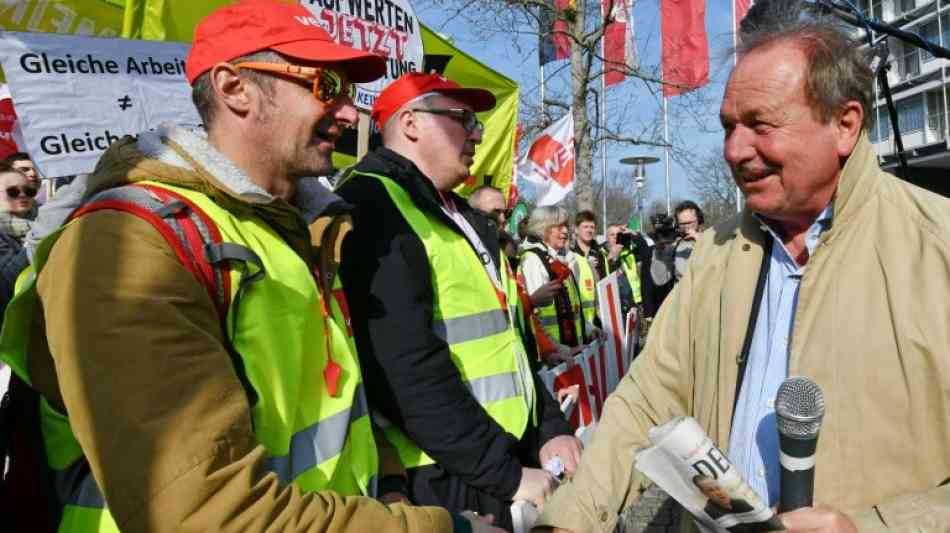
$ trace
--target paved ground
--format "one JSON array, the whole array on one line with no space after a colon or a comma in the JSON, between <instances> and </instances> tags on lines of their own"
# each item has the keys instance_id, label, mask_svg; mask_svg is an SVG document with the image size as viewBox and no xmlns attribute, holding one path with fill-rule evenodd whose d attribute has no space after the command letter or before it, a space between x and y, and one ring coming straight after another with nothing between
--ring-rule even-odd
<instances>
[{"instance_id":1,"label":"paved ground","mask_svg":"<svg viewBox=\"0 0 950 533\"><path fill-rule=\"evenodd\" d=\"M679 530L679 520L674 518L675 502L661 490L652 485L641 497L637 503L623 514L622 519L618 527L618 532L625 533L669 533Z\"/></svg>"}]
</instances>

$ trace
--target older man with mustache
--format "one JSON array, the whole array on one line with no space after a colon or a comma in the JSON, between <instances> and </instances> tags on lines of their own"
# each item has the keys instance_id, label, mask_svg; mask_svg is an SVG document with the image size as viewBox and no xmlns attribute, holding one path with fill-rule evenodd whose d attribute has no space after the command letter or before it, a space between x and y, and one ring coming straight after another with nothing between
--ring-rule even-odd
<instances>
[{"instance_id":1,"label":"older man with mustache","mask_svg":"<svg viewBox=\"0 0 950 533\"><path fill-rule=\"evenodd\" d=\"M654 322L646 348L606 404L604 416L574 480L560 488L541 516L539 530L612 531L619 512L638 498L631 456L646 444L649 429L676 416L694 416L757 493L770 505L779 503L779 458L774 407L775 392L788 375L806 375L821 385L828 405L816 453L815 505L779 515L788 531L946 530L950 525L950 432L950 358L950 202L881 171L867 135L874 77L866 56L847 31L820 20L801 19L797 11L787 19L766 16L757 28L744 24L740 59L728 82L719 115L725 132L724 155L747 202L741 215L700 235L695 256Z\"/></svg>"}]
</instances>

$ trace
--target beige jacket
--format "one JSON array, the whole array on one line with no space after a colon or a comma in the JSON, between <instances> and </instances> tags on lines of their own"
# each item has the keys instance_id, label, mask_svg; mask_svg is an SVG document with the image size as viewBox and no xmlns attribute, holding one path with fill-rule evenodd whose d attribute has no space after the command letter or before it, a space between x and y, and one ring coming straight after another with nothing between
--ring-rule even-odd
<instances>
[{"instance_id":1,"label":"beige jacket","mask_svg":"<svg viewBox=\"0 0 950 533\"><path fill-rule=\"evenodd\" d=\"M218 531L362 533L372 531L415 533L453 532L453 518L443 508L387 505L366 497L344 497L329 491L304 493L294 485L285 485L265 469L266 451L254 438L249 403L221 338L221 327L211 299L153 226L132 214L106 210L88 214L62 232L37 280L39 300L28 366L35 386L56 409L68 411L72 427L113 516L123 532L205 532ZM231 210L275 227L299 255L323 263L338 262L342 228L326 217L315 218L308 232L300 212L306 202L298 191L296 207L271 197L251 183L199 137L178 129L119 141L106 152L89 184L90 190L145 180L156 180L201 191ZM381 456L381 475L400 466Z\"/></svg>"},{"instance_id":2,"label":"beige jacket","mask_svg":"<svg viewBox=\"0 0 950 533\"><path fill-rule=\"evenodd\" d=\"M827 409L817 449L815 500L848 513L862 531L889 528L950 530L950 425L950 201L910 185L880 171L871 146L863 135L843 170L835 200L833 227L823 234L802 278L790 352L789 374L811 377L823 388ZM573 481L562 486L547 504L538 525L557 526L578 532L614 530L617 513L636 501L641 478L632 469L633 451L645 445L648 428L679 415L694 416L723 451L728 445L737 373L737 356L741 350L763 252L763 231L747 211L741 217L704 233L697 244L686 274L658 315L643 353L606 403L606 411Z\"/></svg>"}]
</instances>

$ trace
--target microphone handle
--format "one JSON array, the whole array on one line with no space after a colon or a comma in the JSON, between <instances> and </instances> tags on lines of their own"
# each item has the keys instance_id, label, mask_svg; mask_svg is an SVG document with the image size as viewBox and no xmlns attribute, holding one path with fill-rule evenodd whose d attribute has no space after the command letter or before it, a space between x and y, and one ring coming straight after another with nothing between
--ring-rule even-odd
<instances>
[{"instance_id":1,"label":"microphone handle","mask_svg":"<svg viewBox=\"0 0 950 533\"><path fill-rule=\"evenodd\" d=\"M780 491L779 512L783 513L804 507L813 507L815 460L815 452L817 445L817 437L810 439L794 439L780 435Z\"/></svg>"},{"instance_id":2,"label":"microphone handle","mask_svg":"<svg viewBox=\"0 0 950 533\"><path fill-rule=\"evenodd\" d=\"M814 481L814 468L797 471L791 471L782 466L781 471L779 512L783 513L805 507L811 507L813 503Z\"/></svg>"}]
</instances>

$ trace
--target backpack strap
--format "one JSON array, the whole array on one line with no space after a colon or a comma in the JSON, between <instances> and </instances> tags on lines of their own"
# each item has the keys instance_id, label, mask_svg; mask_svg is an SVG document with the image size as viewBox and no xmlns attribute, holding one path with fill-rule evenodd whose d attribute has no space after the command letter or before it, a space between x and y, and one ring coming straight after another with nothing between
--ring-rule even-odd
<instances>
[{"instance_id":1,"label":"backpack strap","mask_svg":"<svg viewBox=\"0 0 950 533\"><path fill-rule=\"evenodd\" d=\"M183 265L205 289L215 306L221 326L224 343L236 372L252 406L256 404L257 396L247 377L242 359L233 346L233 340L241 296L248 286L265 276L265 268L259 256L249 248L236 244L223 242L219 228L207 214L193 202L179 193L161 187L140 183L105 190L93 196L89 201L71 215L70 220L101 210L115 210L130 213L150 223L165 239ZM243 270L232 305L230 270L233 264ZM229 309L233 304L234 308L229 322Z\"/></svg>"}]
</instances>

